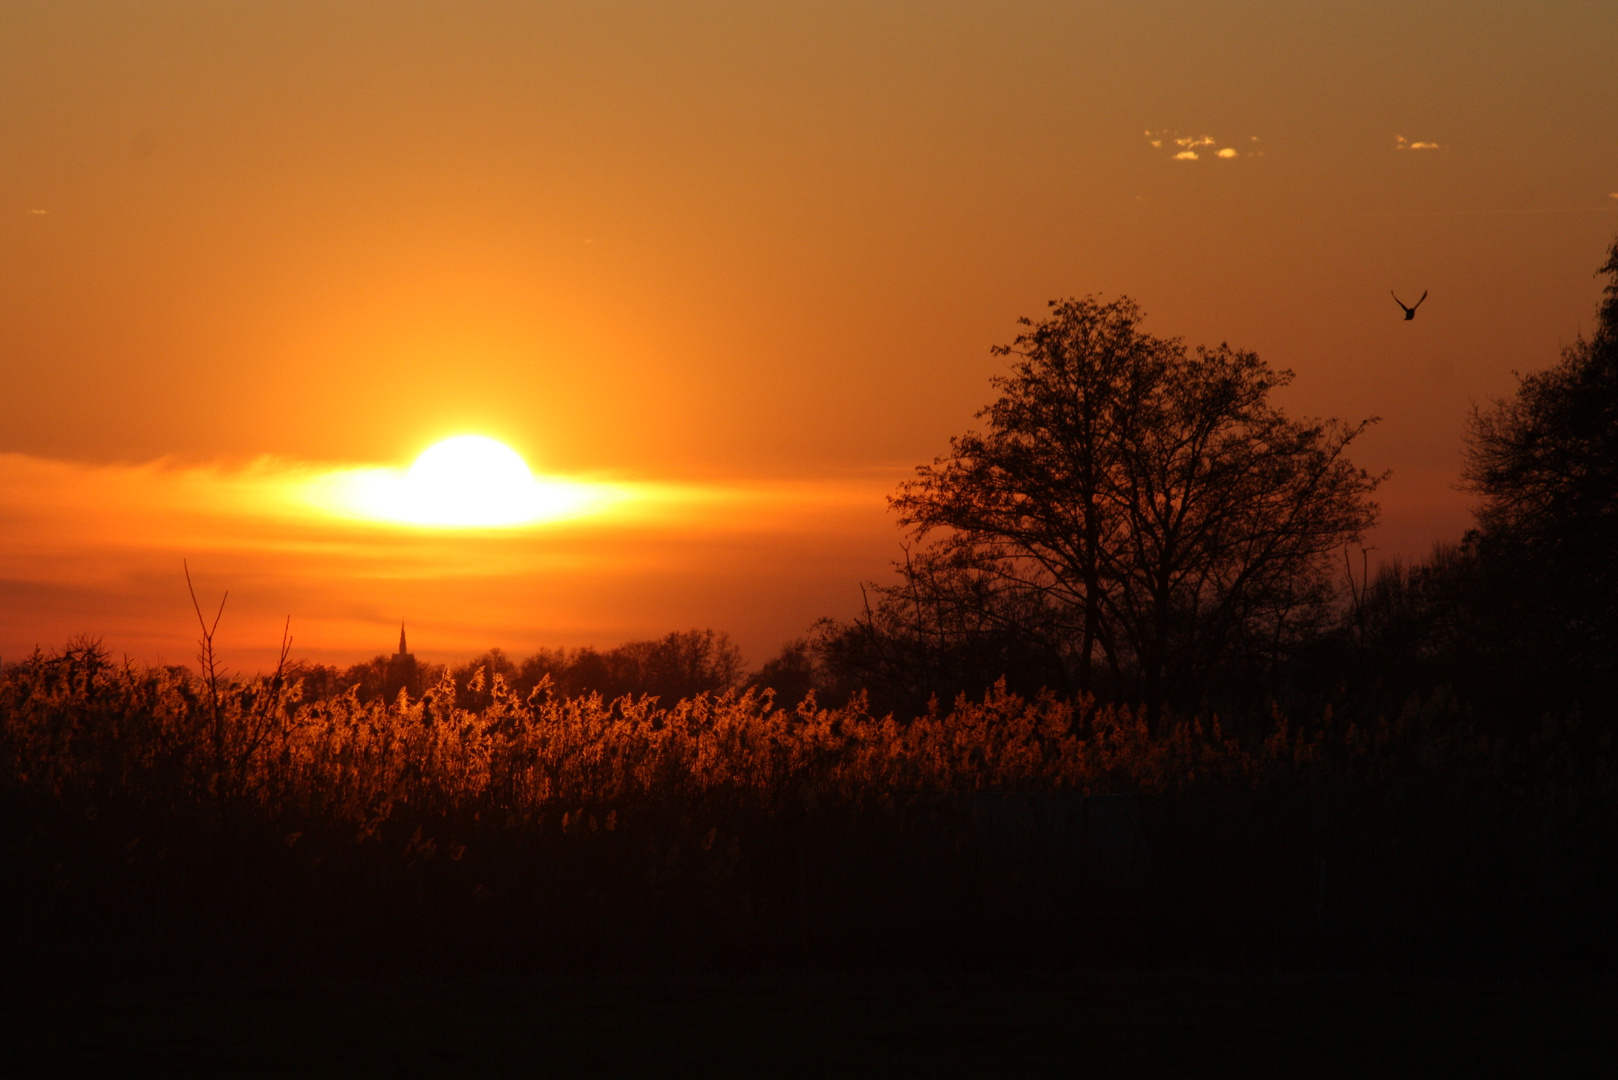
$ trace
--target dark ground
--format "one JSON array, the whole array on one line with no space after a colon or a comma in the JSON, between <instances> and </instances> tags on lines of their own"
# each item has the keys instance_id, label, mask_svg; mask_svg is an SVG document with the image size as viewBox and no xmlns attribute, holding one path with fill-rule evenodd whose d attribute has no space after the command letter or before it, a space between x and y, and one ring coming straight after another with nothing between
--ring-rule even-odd
<instances>
[{"instance_id":1,"label":"dark ground","mask_svg":"<svg viewBox=\"0 0 1618 1080\"><path fill-rule=\"evenodd\" d=\"M1237 1076L1357 1077L1450 1076L1596 1077L1618 1075L1618 981L1515 981L1307 975L872 973L765 977L636 975L518 981L328 983L315 985L137 984L9 986L0 991L0 1071L9 1077L254 1076L557 1076L561 1077L750 1076L1102 1077Z\"/></svg>"}]
</instances>

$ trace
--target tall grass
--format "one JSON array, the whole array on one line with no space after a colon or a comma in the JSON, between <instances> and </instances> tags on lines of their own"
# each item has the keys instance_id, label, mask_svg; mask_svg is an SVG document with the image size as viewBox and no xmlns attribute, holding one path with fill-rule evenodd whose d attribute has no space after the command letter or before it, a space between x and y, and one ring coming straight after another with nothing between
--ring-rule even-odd
<instances>
[{"instance_id":1,"label":"tall grass","mask_svg":"<svg viewBox=\"0 0 1618 1080\"><path fill-rule=\"evenodd\" d=\"M403 812L446 814L487 810L528 816L575 805L627 811L676 799L769 809L806 794L856 803L891 792L967 792L981 790L1159 792L1209 775L1250 778L1279 760L1306 760L1317 749L1283 730L1252 752L1221 736L1217 722L1180 725L1168 736L1151 739L1138 712L1089 700L1025 699L996 687L980 701L961 700L908 721L871 715L861 696L837 709L818 708L812 696L794 709L776 708L771 691L727 692L664 704L654 697L558 697L547 680L521 699L496 675L487 689L491 705L475 711L455 707L456 687L447 676L419 699L361 702L353 692L305 705L295 678L284 688L279 677L229 680L216 693L182 671L112 664L91 645L15 665L0 676L0 740L12 797L174 803L371 826Z\"/></svg>"},{"instance_id":2,"label":"tall grass","mask_svg":"<svg viewBox=\"0 0 1618 1080\"><path fill-rule=\"evenodd\" d=\"M873 715L859 696L841 708L778 708L768 690L663 702L651 697L559 696L546 680L520 698L497 676L476 688L488 707L462 710L448 677L417 699L363 702L353 693L305 703L294 676L199 680L182 671L113 662L91 642L37 656L0 673L0 843L14 873L3 893L16 956L124 956L128 963L320 960L384 965L405 956L458 965L619 961L665 955L760 959L956 957L1334 962L1424 954L1455 963L1475 954L1609 957L1618 802L1610 753L1590 752L1574 720L1549 719L1518 745L1474 733L1444 697L1364 725L1317 717L1304 731L1275 716L1262 740L1229 739L1215 719L1183 721L1151 736L1140 712L1087 699L1022 698L1001 688L908 718ZM1127 797L1123 841L1090 809L1099 795ZM988 792L1018 792L1029 812L1010 826ZM1107 860L1121 841L1140 857Z\"/></svg>"}]
</instances>

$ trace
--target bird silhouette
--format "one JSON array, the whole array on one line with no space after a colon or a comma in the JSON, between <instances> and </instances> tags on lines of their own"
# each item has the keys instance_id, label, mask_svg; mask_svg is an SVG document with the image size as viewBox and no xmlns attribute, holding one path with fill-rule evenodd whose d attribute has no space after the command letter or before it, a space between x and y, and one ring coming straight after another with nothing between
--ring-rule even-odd
<instances>
[{"instance_id":1,"label":"bird silhouette","mask_svg":"<svg viewBox=\"0 0 1618 1080\"><path fill-rule=\"evenodd\" d=\"M1414 306L1405 306L1390 289L1390 294L1404 311L1404 318L1406 322L1414 319L1417 309L1426 298L1428 294L1425 289L1421 297Z\"/></svg>"}]
</instances>

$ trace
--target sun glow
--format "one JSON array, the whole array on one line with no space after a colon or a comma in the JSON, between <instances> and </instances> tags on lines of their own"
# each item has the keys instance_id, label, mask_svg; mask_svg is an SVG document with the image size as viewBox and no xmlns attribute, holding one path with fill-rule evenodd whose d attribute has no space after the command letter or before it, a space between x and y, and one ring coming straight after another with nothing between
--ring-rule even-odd
<instances>
[{"instance_id":1,"label":"sun glow","mask_svg":"<svg viewBox=\"0 0 1618 1080\"><path fill-rule=\"evenodd\" d=\"M360 469L329 475L312 496L326 508L349 515L415 525L452 528L520 526L591 514L627 496L618 486L536 478L520 455L500 442L482 436L466 435L445 440L424 451L405 474L395 469Z\"/></svg>"},{"instance_id":2,"label":"sun glow","mask_svg":"<svg viewBox=\"0 0 1618 1080\"><path fill-rule=\"evenodd\" d=\"M538 487L526 463L514 450L490 438L468 435L448 439L423 451L405 477L405 487L417 519L437 524L460 525L508 524L533 518Z\"/></svg>"}]
</instances>

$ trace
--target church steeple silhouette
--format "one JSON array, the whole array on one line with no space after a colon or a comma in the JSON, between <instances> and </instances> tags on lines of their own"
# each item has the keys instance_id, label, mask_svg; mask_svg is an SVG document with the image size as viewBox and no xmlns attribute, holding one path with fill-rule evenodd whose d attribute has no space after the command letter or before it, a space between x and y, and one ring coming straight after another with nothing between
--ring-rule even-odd
<instances>
[{"instance_id":1,"label":"church steeple silhouette","mask_svg":"<svg viewBox=\"0 0 1618 1080\"><path fill-rule=\"evenodd\" d=\"M384 698L390 702L396 699L401 690L407 690L412 697L419 697L422 692L420 671L415 657L408 651L404 621L401 621L398 653L389 659L384 684Z\"/></svg>"}]
</instances>

